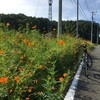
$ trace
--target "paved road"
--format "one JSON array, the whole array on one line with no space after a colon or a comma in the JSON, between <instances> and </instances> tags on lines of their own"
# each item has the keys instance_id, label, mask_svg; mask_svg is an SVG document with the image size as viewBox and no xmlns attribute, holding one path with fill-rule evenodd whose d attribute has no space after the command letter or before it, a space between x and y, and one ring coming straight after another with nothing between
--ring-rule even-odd
<instances>
[{"instance_id":1,"label":"paved road","mask_svg":"<svg viewBox=\"0 0 100 100\"><path fill-rule=\"evenodd\" d=\"M84 70L82 70L82 74L81 74L77 88L75 94L74 100L100 100L100 45L98 46L96 46L91 52L91 53L93 60L93 64L94 62L93 67L90 74L89 78L86 78L84 75Z\"/></svg>"}]
</instances>

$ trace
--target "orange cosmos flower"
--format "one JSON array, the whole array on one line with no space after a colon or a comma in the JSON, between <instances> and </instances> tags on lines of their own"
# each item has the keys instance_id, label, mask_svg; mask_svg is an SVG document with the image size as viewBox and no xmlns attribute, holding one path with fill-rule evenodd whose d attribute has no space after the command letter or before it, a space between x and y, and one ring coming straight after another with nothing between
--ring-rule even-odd
<instances>
[{"instance_id":1,"label":"orange cosmos flower","mask_svg":"<svg viewBox=\"0 0 100 100\"><path fill-rule=\"evenodd\" d=\"M6 77L1 77L0 79L0 83L7 83L8 82L8 78Z\"/></svg>"},{"instance_id":2,"label":"orange cosmos flower","mask_svg":"<svg viewBox=\"0 0 100 100\"><path fill-rule=\"evenodd\" d=\"M34 29L38 26L34 25L36 26L32 26L32 29Z\"/></svg>"},{"instance_id":3,"label":"orange cosmos flower","mask_svg":"<svg viewBox=\"0 0 100 100\"><path fill-rule=\"evenodd\" d=\"M19 71L23 71L25 69L20 67L18 69Z\"/></svg>"},{"instance_id":4,"label":"orange cosmos flower","mask_svg":"<svg viewBox=\"0 0 100 100\"><path fill-rule=\"evenodd\" d=\"M12 93L14 91L11 89L10 88L9 93Z\"/></svg>"},{"instance_id":5,"label":"orange cosmos flower","mask_svg":"<svg viewBox=\"0 0 100 100\"><path fill-rule=\"evenodd\" d=\"M66 77L67 75L67 73L65 73L64 72L63 77Z\"/></svg>"},{"instance_id":6,"label":"orange cosmos flower","mask_svg":"<svg viewBox=\"0 0 100 100\"><path fill-rule=\"evenodd\" d=\"M1 54L5 54L6 53L5 50L1 50L0 53Z\"/></svg>"},{"instance_id":7,"label":"orange cosmos flower","mask_svg":"<svg viewBox=\"0 0 100 100\"><path fill-rule=\"evenodd\" d=\"M15 76L14 78L17 83L21 82L20 81L19 76Z\"/></svg>"},{"instance_id":8,"label":"orange cosmos flower","mask_svg":"<svg viewBox=\"0 0 100 100\"><path fill-rule=\"evenodd\" d=\"M26 39L22 40L26 43L29 43L29 40Z\"/></svg>"},{"instance_id":9,"label":"orange cosmos flower","mask_svg":"<svg viewBox=\"0 0 100 100\"><path fill-rule=\"evenodd\" d=\"M63 82L64 80L63 76L62 78L61 76L59 79L60 82Z\"/></svg>"},{"instance_id":10,"label":"orange cosmos flower","mask_svg":"<svg viewBox=\"0 0 100 100\"><path fill-rule=\"evenodd\" d=\"M32 46L34 45L30 42L29 41L28 46L32 47L30 46Z\"/></svg>"},{"instance_id":11,"label":"orange cosmos flower","mask_svg":"<svg viewBox=\"0 0 100 100\"><path fill-rule=\"evenodd\" d=\"M41 70L43 66L41 65L39 67Z\"/></svg>"},{"instance_id":12,"label":"orange cosmos flower","mask_svg":"<svg viewBox=\"0 0 100 100\"><path fill-rule=\"evenodd\" d=\"M30 98L28 97L26 97L26 100L30 100Z\"/></svg>"},{"instance_id":13,"label":"orange cosmos flower","mask_svg":"<svg viewBox=\"0 0 100 100\"><path fill-rule=\"evenodd\" d=\"M64 41L63 40L59 40L58 44L61 45L65 44L64 43Z\"/></svg>"},{"instance_id":14,"label":"orange cosmos flower","mask_svg":"<svg viewBox=\"0 0 100 100\"><path fill-rule=\"evenodd\" d=\"M34 60L30 60L30 63L34 62L32 61Z\"/></svg>"},{"instance_id":15,"label":"orange cosmos flower","mask_svg":"<svg viewBox=\"0 0 100 100\"><path fill-rule=\"evenodd\" d=\"M31 93L32 92L32 88L28 89L28 92Z\"/></svg>"}]
</instances>

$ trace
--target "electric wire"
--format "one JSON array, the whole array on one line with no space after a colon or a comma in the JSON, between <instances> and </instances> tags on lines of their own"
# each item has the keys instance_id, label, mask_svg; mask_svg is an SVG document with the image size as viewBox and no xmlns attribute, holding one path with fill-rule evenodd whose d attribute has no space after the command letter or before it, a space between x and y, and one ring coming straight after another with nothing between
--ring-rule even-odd
<instances>
[{"instance_id":1,"label":"electric wire","mask_svg":"<svg viewBox=\"0 0 100 100\"><path fill-rule=\"evenodd\" d=\"M75 2L74 4L72 0L69 1L73 4L74 7L76 8Z\"/></svg>"},{"instance_id":2,"label":"electric wire","mask_svg":"<svg viewBox=\"0 0 100 100\"><path fill-rule=\"evenodd\" d=\"M94 5L93 4L93 0L90 0L91 4L91 12L94 11L95 11Z\"/></svg>"},{"instance_id":3,"label":"electric wire","mask_svg":"<svg viewBox=\"0 0 100 100\"><path fill-rule=\"evenodd\" d=\"M84 0L85 4L90 15L91 18L91 12L87 4L86 0Z\"/></svg>"},{"instance_id":4,"label":"electric wire","mask_svg":"<svg viewBox=\"0 0 100 100\"><path fill-rule=\"evenodd\" d=\"M71 0L70 1L73 5L75 8L76 10L77 8L77 4L75 0L74 2ZM82 18L84 16L81 12L80 15Z\"/></svg>"},{"instance_id":5,"label":"electric wire","mask_svg":"<svg viewBox=\"0 0 100 100\"><path fill-rule=\"evenodd\" d=\"M39 5L39 1L41 0L38 0L37 6L35 14L35 18L36 17Z\"/></svg>"},{"instance_id":6,"label":"electric wire","mask_svg":"<svg viewBox=\"0 0 100 100\"><path fill-rule=\"evenodd\" d=\"M97 11L96 1L94 0L95 10Z\"/></svg>"},{"instance_id":7,"label":"electric wire","mask_svg":"<svg viewBox=\"0 0 100 100\"><path fill-rule=\"evenodd\" d=\"M89 0L89 1L84 0L84 2L83 3L81 3L81 1L79 2L79 16L80 16L86 20L91 20L90 18L91 18L92 15L91 15L91 12L94 12L95 15L97 13L99 14L94 17L94 20L98 19L98 21L100 21L100 18L97 17L100 15L99 13L97 10L99 10L97 9L97 3L96 0ZM77 3L76 0L69 0L71 2L75 9L77 9ZM85 13L85 11L84 11L84 6L83 5L85 4L87 10L88 11L89 16L87 16L87 14ZM89 2L91 2L91 4L89 5ZM85 3L83 4L83 3ZM90 17L89 17L90 16Z\"/></svg>"},{"instance_id":8,"label":"electric wire","mask_svg":"<svg viewBox=\"0 0 100 100\"><path fill-rule=\"evenodd\" d=\"M88 19L85 13L84 12L82 7L80 3L79 4L79 5L84 16L87 20L88 20Z\"/></svg>"},{"instance_id":9,"label":"electric wire","mask_svg":"<svg viewBox=\"0 0 100 100\"><path fill-rule=\"evenodd\" d=\"M100 21L100 18L98 17L100 14L100 12L98 12L97 7L96 0L92 0L94 1L95 10L96 14L95 18L96 22Z\"/></svg>"},{"instance_id":10,"label":"electric wire","mask_svg":"<svg viewBox=\"0 0 100 100\"><path fill-rule=\"evenodd\" d=\"M83 18L87 20L88 19L86 15L83 10L82 6L80 5L80 1L79 4L80 10L79 8L80 14L81 14ZM77 6L77 2L74 0L74 1Z\"/></svg>"}]
</instances>

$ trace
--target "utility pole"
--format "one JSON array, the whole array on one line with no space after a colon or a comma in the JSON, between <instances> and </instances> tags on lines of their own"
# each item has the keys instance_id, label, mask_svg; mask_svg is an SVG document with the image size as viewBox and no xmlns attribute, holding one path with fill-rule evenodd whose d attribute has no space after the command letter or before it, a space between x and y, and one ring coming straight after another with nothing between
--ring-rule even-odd
<instances>
[{"instance_id":1,"label":"utility pole","mask_svg":"<svg viewBox=\"0 0 100 100\"><path fill-rule=\"evenodd\" d=\"M77 0L77 24L76 25L77 29L75 30L77 30L76 35L77 38L79 36L78 32L79 28L78 26L79 14L79 0Z\"/></svg>"},{"instance_id":2,"label":"utility pole","mask_svg":"<svg viewBox=\"0 0 100 100\"><path fill-rule=\"evenodd\" d=\"M99 24L97 24L97 43L98 45L98 41L99 33Z\"/></svg>"},{"instance_id":3,"label":"utility pole","mask_svg":"<svg viewBox=\"0 0 100 100\"><path fill-rule=\"evenodd\" d=\"M48 16L49 21L48 24L48 31L50 32L52 29L52 6L53 0L48 0L49 7Z\"/></svg>"},{"instance_id":4,"label":"utility pole","mask_svg":"<svg viewBox=\"0 0 100 100\"><path fill-rule=\"evenodd\" d=\"M59 0L58 5L59 6L58 9L58 38L62 33L62 0Z\"/></svg>"},{"instance_id":5,"label":"utility pole","mask_svg":"<svg viewBox=\"0 0 100 100\"><path fill-rule=\"evenodd\" d=\"M91 28L91 42L93 42L93 17L95 14L95 12L92 12L92 17Z\"/></svg>"}]
</instances>

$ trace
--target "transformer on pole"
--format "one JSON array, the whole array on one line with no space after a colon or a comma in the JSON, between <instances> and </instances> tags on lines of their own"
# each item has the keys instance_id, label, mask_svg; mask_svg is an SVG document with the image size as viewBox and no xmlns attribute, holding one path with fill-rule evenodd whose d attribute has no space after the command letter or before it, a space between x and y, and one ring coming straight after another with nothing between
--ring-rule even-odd
<instances>
[{"instance_id":1,"label":"transformer on pole","mask_svg":"<svg viewBox=\"0 0 100 100\"><path fill-rule=\"evenodd\" d=\"M52 29L52 6L53 0L48 0L49 6L48 17L49 21L48 26L48 31L51 31Z\"/></svg>"}]
</instances>

